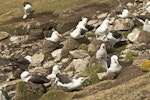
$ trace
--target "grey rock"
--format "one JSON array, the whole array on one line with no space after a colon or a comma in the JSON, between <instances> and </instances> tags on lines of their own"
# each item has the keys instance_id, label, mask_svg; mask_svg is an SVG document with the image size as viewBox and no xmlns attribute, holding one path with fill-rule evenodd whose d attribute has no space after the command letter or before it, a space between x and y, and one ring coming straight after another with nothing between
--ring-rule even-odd
<instances>
[{"instance_id":1,"label":"grey rock","mask_svg":"<svg viewBox=\"0 0 150 100\"><path fill-rule=\"evenodd\" d=\"M132 19L126 18L128 19L120 19L122 18L118 19L115 21L114 30L117 31L126 31L132 29L134 27L134 23Z\"/></svg>"},{"instance_id":2,"label":"grey rock","mask_svg":"<svg viewBox=\"0 0 150 100\"><path fill-rule=\"evenodd\" d=\"M137 43L137 39L138 39L141 32L140 29L136 28L134 28L132 32L128 34L127 39L134 43Z\"/></svg>"},{"instance_id":3,"label":"grey rock","mask_svg":"<svg viewBox=\"0 0 150 100\"><path fill-rule=\"evenodd\" d=\"M44 59L44 57L45 57L43 53L39 53L41 54L35 54L32 56L32 60L33 60L31 65L33 66L37 66L36 67L41 65L41 63Z\"/></svg>"},{"instance_id":4,"label":"grey rock","mask_svg":"<svg viewBox=\"0 0 150 100\"><path fill-rule=\"evenodd\" d=\"M98 14L97 18L100 19L107 17L108 13L103 13L99 15Z\"/></svg>"},{"instance_id":5,"label":"grey rock","mask_svg":"<svg viewBox=\"0 0 150 100\"><path fill-rule=\"evenodd\" d=\"M9 35L9 33L2 31L0 31L0 40L6 39Z\"/></svg>"},{"instance_id":6,"label":"grey rock","mask_svg":"<svg viewBox=\"0 0 150 100\"><path fill-rule=\"evenodd\" d=\"M19 43L27 41L28 37L28 35L23 35L25 36L12 36L10 37L10 41L13 43Z\"/></svg>"},{"instance_id":7,"label":"grey rock","mask_svg":"<svg viewBox=\"0 0 150 100\"><path fill-rule=\"evenodd\" d=\"M80 59L85 58L89 56L90 56L86 50L76 50L68 52L74 57L72 58L75 58Z\"/></svg>"}]
</instances>

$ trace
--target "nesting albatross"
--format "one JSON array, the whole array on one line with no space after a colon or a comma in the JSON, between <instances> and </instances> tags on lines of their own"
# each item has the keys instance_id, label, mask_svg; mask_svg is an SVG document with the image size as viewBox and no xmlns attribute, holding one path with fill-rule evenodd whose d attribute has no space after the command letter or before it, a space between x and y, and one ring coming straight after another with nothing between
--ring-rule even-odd
<instances>
[{"instance_id":1,"label":"nesting albatross","mask_svg":"<svg viewBox=\"0 0 150 100\"><path fill-rule=\"evenodd\" d=\"M117 55L113 55L112 57L111 55L111 62L110 66L107 70L107 72L108 74L113 73L120 73L122 69L122 67L119 63L118 60L118 56Z\"/></svg>"},{"instance_id":2,"label":"nesting albatross","mask_svg":"<svg viewBox=\"0 0 150 100\"><path fill-rule=\"evenodd\" d=\"M129 17L129 13L128 9L123 9L122 11L118 11L116 12L117 16L121 18L125 18Z\"/></svg>"},{"instance_id":3,"label":"nesting albatross","mask_svg":"<svg viewBox=\"0 0 150 100\"><path fill-rule=\"evenodd\" d=\"M76 79L72 79L71 82L65 83L60 82L62 81L57 81L57 86L65 87L66 88L71 91L76 90L81 86L86 79L88 79L88 77L84 78L86 77L80 77Z\"/></svg>"},{"instance_id":4,"label":"nesting albatross","mask_svg":"<svg viewBox=\"0 0 150 100\"><path fill-rule=\"evenodd\" d=\"M57 42L61 39L59 38L63 36L57 32L59 31L54 30L52 33L51 37L45 37L45 39L53 42Z\"/></svg>"},{"instance_id":5,"label":"nesting albatross","mask_svg":"<svg viewBox=\"0 0 150 100\"><path fill-rule=\"evenodd\" d=\"M30 75L32 74L27 71L23 71L25 72L22 72L20 76L22 80L22 81L30 83L41 84L48 83L49 81L45 76L38 74L34 75Z\"/></svg>"}]
</instances>

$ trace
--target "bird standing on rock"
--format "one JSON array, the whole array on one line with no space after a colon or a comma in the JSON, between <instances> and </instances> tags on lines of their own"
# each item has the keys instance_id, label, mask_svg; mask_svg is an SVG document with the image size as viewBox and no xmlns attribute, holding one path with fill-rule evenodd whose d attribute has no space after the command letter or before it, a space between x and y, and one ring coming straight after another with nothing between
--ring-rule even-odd
<instances>
[{"instance_id":1,"label":"bird standing on rock","mask_svg":"<svg viewBox=\"0 0 150 100\"><path fill-rule=\"evenodd\" d=\"M108 28L109 24L112 24L114 22L115 18L110 18L109 19L110 13L100 26L96 29L95 33L96 37L97 40L101 40L104 41L104 39L109 32Z\"/></svg>"},{"instance_id":2,"label":"bird standing on rock","mask_svg":"<svg viewBox=\"0 0 150 100\"><path fill-rule=\"evenodd\" d=\"M128 9L123 9L122 11L118 11L116 12L117 16L121 18L125 18L129 17L129 13Z\"/></svg>"},{"instance_id":3,"label":"bird standing on rock","mask_svg":"<svg viewBox=\"0 0 150 100\"><path fill-rule=\"evenodd\" d=\"M62 37L62 35L57 32L59 31L53 30L51 37L46 37L45 35L45 39L53 42L57 42L61 39L59 38Z\"/></svg>"},{"instance_id":4,"label":"bird standing on rock","mask_svg":"<svg viewBox=\"0 0 150 100\"><path fill-rule=\"evenodd\" d=\"M26 19L31 13L32 7L31 3L28 2L24 2L23 5L24 13L25 13L23 17L23 19Z\"/></svg>"},{"instance_id":5,"label":"bird standing on rock","mask_svg":"<svg viewBox=\"0 0 150 100\"><path fill-rule=\"evenodd\" d=\"M101 66L107 69L108 68L107 61L107 56L106 45L103 43L102 43L99 50L96 52L96 59L99 59L100 61Z\"/></svg>"}]
</instances>

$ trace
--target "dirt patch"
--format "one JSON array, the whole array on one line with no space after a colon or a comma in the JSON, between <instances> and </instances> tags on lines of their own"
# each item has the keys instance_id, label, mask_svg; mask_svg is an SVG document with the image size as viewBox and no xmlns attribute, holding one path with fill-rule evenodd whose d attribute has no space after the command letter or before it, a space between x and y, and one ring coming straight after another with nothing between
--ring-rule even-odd
<instances>
[{"instance_id":1,"label":"dirt patch","mask_svg":"<svg viewBox=\"0 0 150 100\"><path fill-rule=\"evenodd\" d=\"M135 67L131 67L131 66L129 67L125 67L119 75L115 80L108 80L101 82L94 86L89 89L86 90L86 89L80 92L75 94L73 97L73 99L77 99L86 97L87 96L92 95L100 91L101 91L105 90L110 89L117 86L122 84L132 79L142 75L146 73L144 72L139 68Z\"/></svg>"}]
</instances>

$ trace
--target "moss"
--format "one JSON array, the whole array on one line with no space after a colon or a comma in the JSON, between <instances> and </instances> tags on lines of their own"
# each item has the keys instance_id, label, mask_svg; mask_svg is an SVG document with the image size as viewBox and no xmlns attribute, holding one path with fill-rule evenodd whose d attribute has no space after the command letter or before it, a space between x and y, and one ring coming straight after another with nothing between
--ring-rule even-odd
<instances>
[{"instance_id":1,"label":"moss","mask_svg":"<svg viewBox=\"0 0 150 100\"><path fill-rule=\"evenodd\" d=\"M24 82L20 82L18 85L18 90L20 93L24 93L26 90L26 84Z\"/></svg>"},{"instance_id":2,"label":"moss","mask_svg":"<svg viewBox=\"0 0 150 100\"><path fill-rule=\"evenodd\" d=\"M126 60L128 60L133 61L138 55L138 53L134 52L128 52L126 55Z\"/></svg>"},{"instance_id":3,"label":"moss","mask_svg":"<svg viewBox=\"0 0 150 100\"><path fill-rule=\"evenodd\" d=\"M83 73L82 73L78 76L89 77L89 79L84 82L83 86L86 86L98 83L100 81L97 75L97 73L104 72L106 71L104 68L99 65L96 65L92 66L88 65Z\"/></svg>"},{"instance_id":4,"label":"moss","mask_svg":"<svg viewBox=\"0 0 150 100\"><path fill-rule=\"evenodd\" d=\"M89 37L95 38L96 36L94 33L90 32L86 33L86 35L87 39Z\"/></svg>"},{"instance_id":5,"label":"moss","mask_svg":"<svg viewBox=\"0 0 150 100\"><path fill-rule=\"evenodd\" d=\"M69 93L64 92L60 90L49 90L47 93L42 96L40 100L70 100L70 99L71 95L70 97Z\"/></svg>"},{"instance_id":6,"label":"moss","mask_svg":"<svg viewBox=\"0 0 150 100\"><path fill-rule=\"evenodd\" d=\"M116 53L120 52L126 48L126 45L122 46L118 48L111 48L108 52L111 54L109 55L118 54Z\"/></svg>"},{"instance_id":7,"label":"moss","mask_svg":"<svg viewBox=\"0 0 150 100\"><path fill-rule=\"evenodd\" d=\"M76 49L81 50L88 50L88 46L85 44L83 43Z\"/></svg>"}]
</instances>

